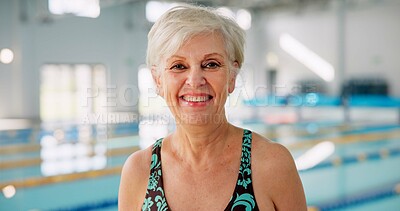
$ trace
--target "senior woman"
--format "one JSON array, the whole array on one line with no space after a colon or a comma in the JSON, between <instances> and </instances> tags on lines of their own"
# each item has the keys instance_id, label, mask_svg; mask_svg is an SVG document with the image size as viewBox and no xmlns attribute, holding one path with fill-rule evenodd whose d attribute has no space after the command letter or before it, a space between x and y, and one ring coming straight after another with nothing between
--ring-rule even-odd
<instances>
[{"instance_id":1,"label":"senior woman","mask_svg":"<svg viewBox=\"0 0 400 211\"><path fill-rule=\"evenodd\" d=\"M133 153L125 162L122 172L119 194L119 211L141 210L205 210L306 210L305 198L302 186L291 155L286 148L246 129L235 127L227 121L224 106L229 94L234 91L236 76L243 62L244 32L236 23L213 9L187 5L173 8L166 12L154 25L148 35L147 63L150 68L160 96L164 98L176 121L176 130L164 138L157 140L153 146Z\"/></svg>"}]
</instances>

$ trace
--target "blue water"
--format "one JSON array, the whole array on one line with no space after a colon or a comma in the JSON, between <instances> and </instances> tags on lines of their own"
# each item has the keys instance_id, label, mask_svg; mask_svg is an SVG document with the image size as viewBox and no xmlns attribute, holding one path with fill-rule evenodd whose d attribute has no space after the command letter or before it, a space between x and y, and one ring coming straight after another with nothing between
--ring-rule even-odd
<instances>
[{"instance_id":1,"label":"blue water","mask_svg":"<svg viewBox=\"0 0 400 211\"><path fill-rule=\"evenodd\" d=\"M395 155L384 158L372 159L364 161L345 162L337 166L331 165L300 172L308 204L317 206L343 200L351 200L352 197L372 192L388 185L400 182L400 155ZM79 208L94 208L106 211L117 210L116 200L118 195L119 175L113 175L87 179L83 179L70 182L63 182L30 188L18 189L16 195L10 199L6 199L0 193L0 211L29 210L75 210ZM352 143L335 144L335 152L324 161L328 163L333 159L338 157L342 158L351 157L356 158L360 154L369 154L378 153L383 149L391 149L400 148L400 137L366 142L361 141ZM366 201L353 206L349 206L335 210L356 211L361 210L366 211L383 210L387 211L400 210L400 195ZM329 129L336 131L334 137L340 137L349 134L364 134L384 131L389 132L400 128L393 126L366 127L358 126L351 127L347 130L337 128L338 124L320 124L317 129ZM3 169L0 173L0 182L36 177L42 177L39 165L20 168ZM138 136L128 136L107 140L107 149L115 149L136 146L140 143ZM260 124L253 124L246 127L262 133L283 130L303 132L310 128L305 125L295 126L281 125L272 129ZM18 154L6 154L0 155L1 162L6 162L10 160L36 158L41 156L38 151ZM317 138L325 139L333 134L322 135L317 132L315 134L301 133L305 135L292 137L294 141L305 141ZM128 155L121 155L107 158L107 167L121 166ZM292 154L296 158L309 149L309 147L301 147L291 150Z\"/></svg>"},{"instance_id":2,"label":"blue water","mask_svg":"<svg viewBox=\"0 0 400 211\"><path fill-rule=\"evenodd\" d=\"M112 176L100 177L93 179L80 180L72 182L59 183L37 187L18 190L15 196L10 199L0 198L0 210L5 211L45 210L70 209L82 204L93 204L112 199L117 197L119 182L119 175ZM113 209L114 210L118 209L114 204Z\"/></svg>"}]
</instances>

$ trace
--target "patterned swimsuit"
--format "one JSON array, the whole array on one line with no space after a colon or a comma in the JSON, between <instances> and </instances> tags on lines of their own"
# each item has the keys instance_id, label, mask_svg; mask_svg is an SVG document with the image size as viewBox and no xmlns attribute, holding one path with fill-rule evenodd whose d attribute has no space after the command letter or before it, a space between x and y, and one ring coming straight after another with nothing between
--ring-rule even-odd
<instances>
[{"instance_id":1,"label":"patterned swimsuit","mask_svg":"<svg viewBox=\"0 0 400 211\"><path fill-rule=\"evenodd\" d=\"M250 211L255 211L259 210L254 196L251 175L251 152L252 132L248 130L244 130L243 137L242 146L241 161L237 183L233 194L230 201L224 211L239 211L243 210ZM154 145L152 151L152 155L150 175L145 200L142 207L142 211L165 211L170 210L166 200L163 185L161 162L161 151L162 139L158 139Z\"/></svg>"}]
</instances>

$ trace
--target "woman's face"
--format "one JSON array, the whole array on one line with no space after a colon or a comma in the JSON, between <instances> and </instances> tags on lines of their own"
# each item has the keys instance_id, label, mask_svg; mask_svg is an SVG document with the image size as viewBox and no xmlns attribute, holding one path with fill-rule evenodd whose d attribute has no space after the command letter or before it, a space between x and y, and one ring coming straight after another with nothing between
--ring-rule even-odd
<instances>
[{"instance_id":1,"label":"woman's face","mask_svg":"<svg viewBox=\"0 0 400 211\"><path fill-rule=\"evenodd\" d=\"M182 47L173 55L167 58L162 61L164 69L159 70L158 74L154 74L154 69L152 72L159 90L159 93L166 101L176 119L177 123L204 124L217 123L225 118L225 112L224 107L228 94L234 90L236 74L229 68L238 68L237 62L230 61L226 52L224 42L222 36L216 32L211 34L203 34L195 36L184 43Z\"/></svg>"}]
</instances>

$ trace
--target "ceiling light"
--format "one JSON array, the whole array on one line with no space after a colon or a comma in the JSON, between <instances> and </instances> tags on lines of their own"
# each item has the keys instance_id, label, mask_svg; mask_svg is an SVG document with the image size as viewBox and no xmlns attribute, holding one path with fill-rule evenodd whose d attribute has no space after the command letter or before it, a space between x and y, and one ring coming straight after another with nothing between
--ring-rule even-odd
<instances>
[{"instance_id":1,"label":"ceiling light","mask_svg":"<svg viewBox=\"0 0 400 211\"><path fill-rule=\"evenodd\" d=\"M335 71L332 65L326 61L318 55L309 49L304 45L288 34L284 34L280 36L280 47L294 58L304 65L324 80L327 81L333 81L335 75Z\"/></svg>"},{"instance_id":2,"label":"ceiling light","mask_svg":"<svg viewBox=\"0 0 400 211\"><path fill-rule=\"evenodd\" d=\"M53 14L59 15L68 14L72 14L78 16L84 17L97 18L100 14L100 5L99 0L49 0L48 3L49 11Z\"/></svg>"},{"instance_id":3,"label":"ceiling light","mask_svg":"<svg viewBox=\"0 0 400 211\"><path fill-rule=\"evenodd\" d=\"M12 62L14 58L14 54L13 51L7 48L5 48L0 51L0 62L5 63L3 64L8 64Z\"/></svg>"},{"instance_id":4,"label":"ceiling light","mask_svg":"<svg viewBox=\"0 0 400 211\"><path fill-rule=\"evenodd\" d=\"M157 19L168 10L173 7L178 5L177 3L173 3L154 1L148 1L146 4L146 19L150 22L156 22Z\"/></svg>"},{"instance_id":5,"label":"ceiling light","mask_svg":"<svg viewBox=\"0 0 400 211\"><path fill-rule=\"evenodd\" d=\"M234 12L230 9L226 7L221 7L216 10L222 15L230 18L234 20L236 19L235 16Z\"/></svg>"},{"instance_id":6,"label":"ceiling light","mask_svg":"<svg viewBox=\"0 0 400 211\"><path fill-rule=\"evenodd\" d=\"M302 155L296 159L295 160L296 166L298 170L303 170L311 168L315 166L326 159L333 154L335 150L335 146L333 142L325 141L317 144L307 151Z\"/></svg>"},{"instance_id":7,"label":"ceiling light","mask_svg":"<svg viewBox=\"0 0 400 211\"><path fill-rule=\"evenodd\" d=\"M277 55L273 52L268 52L266 56L266 60L269 67L273 68L277 68L277 67L279 64L279 59Z\"/></svg>"},{"instance_id":8,"label":"ceiling light","mask_svg":"<svg viewBox=\"0 0 400 211\"><path fill-rule=\"evenodd\" d=\"M236 21L238 24L243 30L247 30L251 28L251 23L252 19L251 14L250 12L244 9L241 9L237 11L236 16Z\"/></svg>"}]
</instances>

